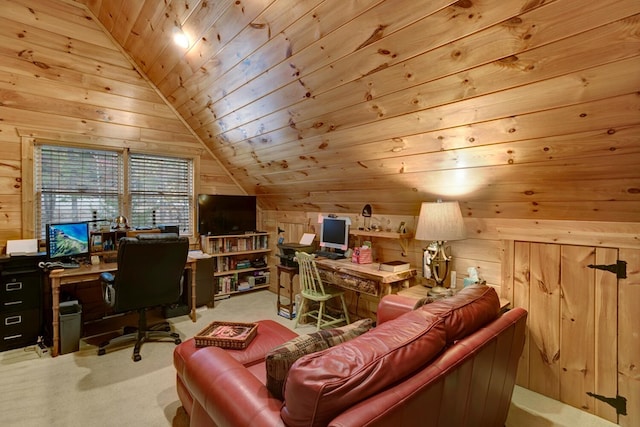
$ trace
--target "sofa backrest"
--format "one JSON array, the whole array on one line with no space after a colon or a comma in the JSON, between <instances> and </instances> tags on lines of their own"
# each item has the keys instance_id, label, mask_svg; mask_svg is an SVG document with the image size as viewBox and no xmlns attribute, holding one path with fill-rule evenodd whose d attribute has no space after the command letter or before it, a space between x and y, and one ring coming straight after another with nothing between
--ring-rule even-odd
<instances>
[{"instance_id":1,"label":"sofa backrest","mask_svg":"<svg viewBox=\"0 0 640 427\"><path fill-rule=\"evenodd\" d=\"M285 401L280 415L287 426L325 426L336 416L347 408L393 384L411 374L426 364L441 352L446 342L446 335L441 318L425 311L408 311L408 313L394 320L387 322L352 340L326 350L304 356L296 361L290 369L285 385L284 392Z\"/></svg>"},{"instance_id":2,"label":"sofa backrest","mask_svg":"<svg viewBox=\"0 0 640 427\"><path fill-rule=\"evenodd\" d=\"M346 409L327 425L334 427L358 426L379 427L398 425L405 427L434 427L438 426L457 427L501 427L505 424L515 383L518 363L524 345L527 313L523 308L514 308L479 330L453 344L432 362L401 382Z\"/></svg>"},{"instance_id":3,"label":"sofa backrest","mask_svg":"<svg viewBox=\"0 0 640 427\"><path fill-rule=\"evenodd\" d=\"M440 299L434 302L427 304L421 306L418 310L423 310L436 315L444 320L445 328L447 332L447 343L449 344L461 339L497 318L500 311L500 303L499 298L494 288L484 285L472 285L461 290L452 297Z\"/></svg>"}]
</instances>

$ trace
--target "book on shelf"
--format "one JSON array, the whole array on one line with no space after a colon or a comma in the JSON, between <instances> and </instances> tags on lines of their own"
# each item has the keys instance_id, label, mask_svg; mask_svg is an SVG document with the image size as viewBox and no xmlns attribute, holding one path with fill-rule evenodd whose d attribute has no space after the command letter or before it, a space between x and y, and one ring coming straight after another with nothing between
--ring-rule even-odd
<instances>
[{"instance_id":1,"label":"book on shelf","mask_svg":"<svg viewBox=\"0 0 640 427\"><path fill-rule=\"evenodd\" d=\"M396 260L392 261L381 263L379 269L383 271L394 272L400 272L409 270L411 268L409 262Z\"/></svg>"}]
</instances>

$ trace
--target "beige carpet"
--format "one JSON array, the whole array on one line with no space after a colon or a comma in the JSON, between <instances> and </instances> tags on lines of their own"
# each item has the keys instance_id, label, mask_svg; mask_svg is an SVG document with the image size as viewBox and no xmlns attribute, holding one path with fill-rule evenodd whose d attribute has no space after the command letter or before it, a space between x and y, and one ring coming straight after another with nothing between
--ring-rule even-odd
<instances>
[{"instance_id":1,"label":"beige carpet","mask_svg":"<svg viewBox=\"0 0 640 427\"><path fill-rule=\"evenodd\" d=\"M78 426L165 426L186 427L186 420L175 390L175 376L172 359L173 342L143 344L141 352L142 360L136 363L131 360L132 346L126 347L98 357L95 347L83 340L80 351L53 358L47 356L40 358L31 347L0 353L0 425L4 427L57 426L63 427ZM294 320L288 320L276 315L276 296L268 290L234 296L226 300L218 301L213 309L202 308L198 310L198 321L194 323L185 315L169 320L184 339L194 335L214 320L231 320L249 322L264 319L273 319L293 329ZM507 427L546 427L555 426L608 427L616 425L516 386ZM296 331L302 333L313 331L313 327L303 326ZM101 340L89 339L94 343Z\"/></svg>"},{"instance_id":2,"label":"beige carpet","mask_svg":"<svg viewBox=\"0 0 640 427\"><path fill-rule=\"evenodd\" d=\"M172 354L175 346L172 342L146 343L142 346L140 363L131 360L132 349L131 345L99 357L95 347L82 341L80 351L53 358L47 356L40 358L31 347L0 353L0 426L32 426L171 426L180 404L175 389L175 372L173 368ZM260 291L236 296L217 302L213 309L199 308L197 323L192 323L186 315L170 319L175 329L184 339L193 336L213 320L231 320L247 322L263 319L273 319L293 329L294 321L276 315L276 295L268 291ZM296 332L308 332L314 330L308 326L300 326Z\"/></svg>"}]
</instances>

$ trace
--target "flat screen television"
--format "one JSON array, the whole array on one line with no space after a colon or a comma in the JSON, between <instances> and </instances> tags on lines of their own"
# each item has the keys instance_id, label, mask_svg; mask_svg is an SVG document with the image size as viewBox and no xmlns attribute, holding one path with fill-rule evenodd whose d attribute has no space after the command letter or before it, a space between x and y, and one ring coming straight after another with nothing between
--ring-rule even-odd
<instances>
[{"instance_id":1,"label":"flat screen television","mask_svg":"<svg viewBox=\"0 0 640 427\"><path fill-rule=\"evenodd\" d=\"M46 240L47 258L51 260L66 261L72 261L78 258L89 256L90 235L88 222L72 222L68 223L47 224L46 229Z\"/></svg>"},{"instance_id":2,"label":"flat screen television","mask_svg":"<svg viewBox=\"0 0 640 427\"><path fill-rule=\"evenodd\" d=\"M350 220L346 217L337 217L323 216L321 226L319 247L335 249L345 252L348 248L349 240L349 228Z\"/></svg>"},{"instance_id":3,"label":"flat screen television","mask_svg":"<svg viewBox=\"0 0 640 427\"><path fill-rule=\"evenodd\" d=\"M228 195L214 195L200 194L198 197L198 233L201 235L210 235L241 234L248 231L255 231L257 219L256 204L256 196Z\"/></svg>"}]
</instances>

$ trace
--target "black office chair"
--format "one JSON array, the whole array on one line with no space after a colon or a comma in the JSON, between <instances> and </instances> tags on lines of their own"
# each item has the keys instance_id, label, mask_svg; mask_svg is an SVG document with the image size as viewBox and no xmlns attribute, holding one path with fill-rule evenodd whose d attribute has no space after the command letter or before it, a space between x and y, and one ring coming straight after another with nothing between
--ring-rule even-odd
<instances>
[{"instance_id":1,"label":"black office chair","mask_svg":"<svg viewBox=\"0 0 640 427\"><path fill-rule=\"evenodd\" d=\"M139 316L138 328L125 327L122 335L100 345L98 355L105 354L107 346L130 340L136 341L133 353L133 361L141 361L140 348L143 342L153 339L172 338L177 346L181 341L178 333L172 333L168 321L148 327L146 320L146 310L150 308L172 304L178 301L181 293L181 283L189 249L189 239L172 233L148 233L120 239L117 258L118 267L117 274L103 273L101 277L105 302L113 307L116 313L123 313L138 310Z\"/></svg>"}]
</instances>

